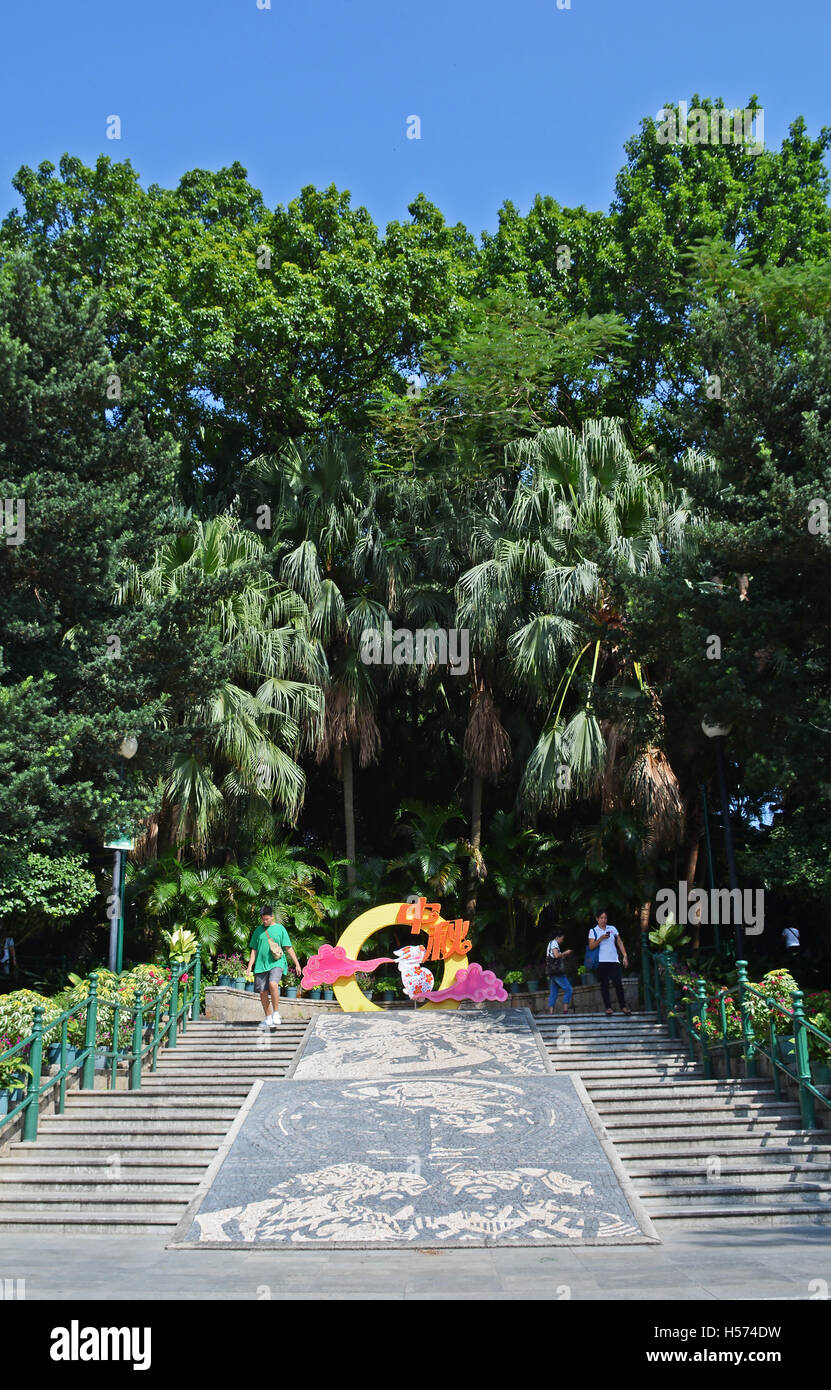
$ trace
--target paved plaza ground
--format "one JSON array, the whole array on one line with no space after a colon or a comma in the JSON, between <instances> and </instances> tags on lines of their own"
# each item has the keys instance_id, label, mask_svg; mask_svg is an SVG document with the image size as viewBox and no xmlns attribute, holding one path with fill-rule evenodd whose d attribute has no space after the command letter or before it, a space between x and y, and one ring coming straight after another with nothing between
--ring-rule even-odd
<instances>
[{"instance_id":1,"label":"paved plaza ground","mask_svg":"<svg viewBox=\"0 0 831 1390\"><path fill-rule=\"evenodd\" d=\"M619 1300L806 1300L821 1298L831 1284L831 1238L827 1226L719 1228L665 1233L662 1245L573 1248L369 1251L267 1250L261 1251L167 1250L162 1236L95 1236L3 1235L1 1275L24 1280L27 1300L132 1299L153 1300L231 1299L398 1300L451 1297L460 1300L592 1299L600 1294Z\"/></svg>"}]
</instances>

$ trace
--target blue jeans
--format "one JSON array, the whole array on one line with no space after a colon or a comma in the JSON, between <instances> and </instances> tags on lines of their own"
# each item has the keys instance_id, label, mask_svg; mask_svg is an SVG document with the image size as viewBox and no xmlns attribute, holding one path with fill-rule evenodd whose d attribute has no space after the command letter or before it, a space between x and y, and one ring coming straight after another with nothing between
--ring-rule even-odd
<instances>
[{"instance_id":1,"label":"blue jeans","mask_svg":"<svg viewBox=\"0 0 831 1390\"><path fill-rule=\"evenodd\" d=\"M564 975L557 976L553 975L549 977L550 986L548 1007L552 1009L556 1007L558 992L562 990L564 1001L564 1008L568 1007L573 995L573 987L568 977Z\"/></svg>"}]
</instances>

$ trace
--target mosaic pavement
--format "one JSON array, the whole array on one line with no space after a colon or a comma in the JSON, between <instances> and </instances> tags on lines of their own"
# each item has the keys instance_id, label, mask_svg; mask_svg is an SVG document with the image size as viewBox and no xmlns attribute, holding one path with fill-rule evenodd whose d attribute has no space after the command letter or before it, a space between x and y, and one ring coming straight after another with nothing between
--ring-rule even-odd
<instances>
[{"instance_id":1,"label":"mosaic pavement","mask_svg":"<svg viewBox=\"0 0 831 1390\"><path fill-rule=\"evenodd\" d=\"M194 1200L172 1244L204 1248L317 1248L464 1247L502 1245L635 1244L655 1239L635 1197L628 1198L570 1075L418 1076L398 1079L264 1081L206 1189Z\"/></svg>"},{"instance_id":2,"label":"mosaic pavement","mask_svg":"<svg viewBox=\"0 0 831 1390\"><path fill-rule=\"evenodd\" d=\"M478 1076L495 1078L510 1075L544 1075L548 1070L536 1031L524 1010L482 1010L463 1011L391 1012L376 1014L326 1014L319 1018L293 1074L296 1080L360 1080L450 1073L457 1078Z\"/></svg>"}]
</instances>

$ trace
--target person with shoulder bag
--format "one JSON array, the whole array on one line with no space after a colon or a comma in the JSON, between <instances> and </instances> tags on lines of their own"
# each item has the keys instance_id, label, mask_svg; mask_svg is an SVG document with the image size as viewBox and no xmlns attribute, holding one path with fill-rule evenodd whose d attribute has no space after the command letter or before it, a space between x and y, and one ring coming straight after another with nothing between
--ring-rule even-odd
<instances>
[{"instance_id":1,"label":"person with shoulder bag","mask_svg":"<svg viewBox=\"0 0 831 1390\"><path fill-rule=\"evenodd\" d=\"M247 970L248 975L254 972L255 989L260 995L265 1018L259 1027L273 1029L280 1024L279 1005L280 982L287 967L287 953L291 956L297 975L301 975L301 967L284 926L276 922L272 907L265 906L260 910L261 925L254 930L249 945L250 955Z\"/></svg>"},{"instance_id":2,"label":"person with shoulder bag","mask_svg":"<svg viewBox=\"0 0 831 1390\"><path fill-rule=\"evenodd\" d=\"M571 949L563 950L564 933L558 931L548 945L546 955L546 973L549 979L549 990L548 1013L555 1014L558 993L562 990L563 998L563 1014L568 1014L573 992L573 987L566 973L566 958L572 954Z\"/></svg>"}]
</instances>

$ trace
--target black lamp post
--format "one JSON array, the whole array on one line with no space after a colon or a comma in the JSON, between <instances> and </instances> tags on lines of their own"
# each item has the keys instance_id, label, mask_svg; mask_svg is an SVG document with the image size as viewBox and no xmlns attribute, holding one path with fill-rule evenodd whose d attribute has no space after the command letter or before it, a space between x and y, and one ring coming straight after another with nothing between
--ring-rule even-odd
<instances>
[{"instance_id":1,"label":"black lamp post","mask_svg":"<svg viewBox=\"0 0 831 1390\"><path fill-rule=\"evenodd\" d=\"M724 740L733 727L710 724L704 719L701 726L706 736L714 741L717 771L724 829L729 883L731 893L739 890L730 816L724 749ZM738 960L744 958L743 923L739 920L734 923L735 942Z\"/></svg>"},{"instance_id":2,"label":"black lamp post","mask_svg":"<svg viewBox=\"0 0 831 1390\"><path fill-rule=\"evenodd\" d=\"M107 842L104 847L114 849L114 861L112 887L112 905L110 911L110 926L108 960L108 969L114 973L119 973L122 966L123 936L123 883L126 854L133 846L132 840L123 835L111 841ZM119 748L122 760L120 766L120 776L123 780L124 759L131 759L138 750L138 741L133 735L127 735L122 741Z\"/></svg>"}]
</instances>

